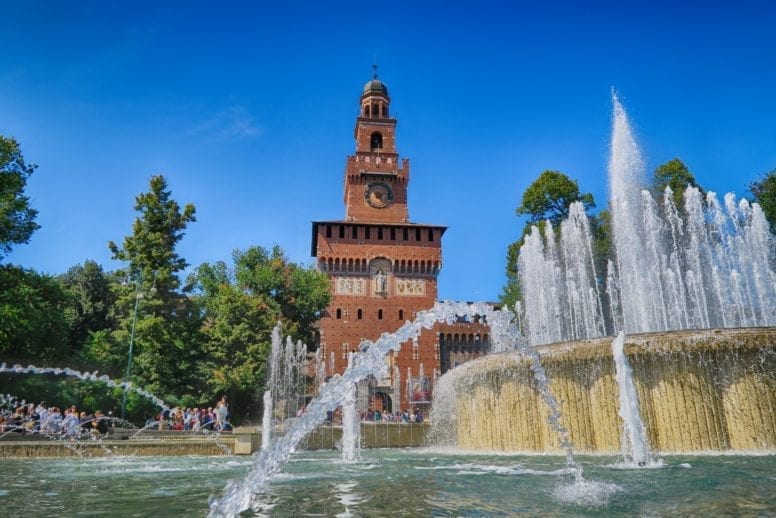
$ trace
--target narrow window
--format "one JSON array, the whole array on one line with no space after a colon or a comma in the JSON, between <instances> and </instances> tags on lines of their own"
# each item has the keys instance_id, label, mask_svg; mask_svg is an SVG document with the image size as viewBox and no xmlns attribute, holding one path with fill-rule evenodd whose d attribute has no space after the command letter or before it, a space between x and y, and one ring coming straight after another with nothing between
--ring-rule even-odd
<instances>
[{"instance_id":1,"label":"narrow window","mask_svg":"<svg viewBox=\"0 0 776 518\"><path fill-rule=\"evenodd\" d=\"M358 309L357 312L357 319L362 319L362 309Z\"/></svg>"},{"instance_id":2,"label":"narrow window","mask_svg":"<svg viewBox=\"0 0 776 518\"><path fill-rule=\"evenodd\" d=\"M382 309L378 309L378 320L382 320L383 317L383 313Z\"/></svg>"},{"instance_id":3,"label":"narrow window","mask_svg":"<svg viewBox=\"0 0 776 518\"><path fill-rule=\"evenodd\" d=\"M403 309L399 309L398 316L399 320L401 321L405 320L404 319Z\"/></svg>"},{"instance_id":4,"label":"narrow window","mask_svg":"<svg viewBox=\"0 0 776 518\"><path fill-rule=\"evenodd\" d=\"M376 132L371 135L370 140L370 147L372 151L382 149L383 145L383 136L378 132Z\"/></svg>"},{"instance_id":5,"label":"narrow window","mask_svg":"<svg viewBox=\"0 0 776 518\"><path fill-rule=\"evenodd\" d=\"M403 240L407 241L408 240L409 240L408 234L408 230L409 229L405 228L403 230Z\"/></svg>"},{"instance_id":6,"label":"narrow window","mask_svg":"<svg viewBox=\"0 0 776 518\"><path fill-rule=\"evenodd\" d=\"M365 239L367 240L371 239L370 234L371 234L370 229L370 227L365 227Z\"/></svg>"},{"instance_id":7,"label":"narrow window","mask_svg":"<svg viewBox=\"0 0 776 518\"><path fill-rule=\"evenodd\" d=\"M339 228L339 238L344 238L345 236L345 227L344 225L340 225Z\"/></svg>"},{"instance_id":8,"label":"narrow window","mask_svg":"<svg viewBox=\"0 0 776 518\"><path fill-rule=\"evenodd\" d=\"M421 230L420 228L416 228L415 236L415 240L418 241L422 240L421 239Z\"/></svg>"},{"instance_id":9,"label":"narrow window","mask_svg":"<svg viewBox=\"0 0 776 518\"><path fill-rule=\"evenodd\" d=\"M354 225L352 228L352 237L353 239L357 239L357 226Z\"/></svg>"},{"instance_id":10,"label":"narrow window","mask_svg":"<svg viewBox=\"0 0 776 518\"><path fill-rule=\"evenodd\" d=\"M332 230L331 225L326 225L326 238L331 238L332 236Z\"/></svg>"},{"instance_id":11,"label":"narrow window","mask_svg":"<svg viewBox=\"0 0 776 518\"><path fill-rule=\"evenodd\" d=\"M396 233L395 228L391 228L390 231L390 239L393 241L397 240L396 239Z\"/></svg>"},{"instance_id":12,"label":"narrow window","mask_svg":"<svg viewBox=\"0 0 776 518\"><path fill-rule=\"evenodd\" d=\"M378 229L378 235L377 239L380 240L384 239L383 238L383 229L384 228L380 227Z\"/></svg>"},{"instance_id":13,"label":"narrow window","mask_svg":"<svg viewBox=\"0 0 776 518\"><path fill-rule=\"evenodd\" d=\"M434 241L433 230L434 229L429 229L428 232L428 240L433 242Z\"/></svg>"},{"instance_id":14,"label":"narrow window","mask_svg":"<svg viewBox=\"0 0 776 518\"><path fill-rule=\"evenodd\" d=\"M336 311L336 319L341 319L342 315L342 311L339 307Z\"/></svg>"}]
</instances>

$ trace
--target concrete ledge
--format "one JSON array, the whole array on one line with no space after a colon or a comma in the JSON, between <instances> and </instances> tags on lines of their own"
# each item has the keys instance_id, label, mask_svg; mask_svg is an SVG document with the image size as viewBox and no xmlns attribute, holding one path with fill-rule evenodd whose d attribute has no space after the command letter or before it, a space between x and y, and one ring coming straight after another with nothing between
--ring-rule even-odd
<instances>
[{"instance_id":1,"label":"concrete ledge","mask_svg":"<svg viewBox=\"0 0 776 518\"><path fill-rule=\"evenodd\" d=\"M229 454L233 451L234 442L232 438L226 439L222 438L219 442L212 439L166 440L97 441L55 441L49 440L29 441L6 441L0 442L0 458L16 457L21 458L52 457L103 457L115 455L122 456L149 456L224 455Z\"/></svg>"},{"instance_id":2,"label":"concrete ledge","mask_svg":"<svg viewBox=\"0 0 776 518\"><path fill-rule=\"evenodd\" d=\"M262 437L260 427L237 427L230 433L193 436L184 432L160 431L144 431L136 436L136 431L117 429L108 437L100 441L87 439L76 441L55 440L39 435L8 434L0 440L0 458L67 457L101 457L113 455L157 456L208 455L250 455L260 449ZM417 447L425 445L427 432L430 428L429 424L385 423L362 422L361 427L361 448L396 448ZM342 427L333 425L323 425L318 427L301 442L300 449L335 449L342 438Z\"/></svg>"}]
</instances>

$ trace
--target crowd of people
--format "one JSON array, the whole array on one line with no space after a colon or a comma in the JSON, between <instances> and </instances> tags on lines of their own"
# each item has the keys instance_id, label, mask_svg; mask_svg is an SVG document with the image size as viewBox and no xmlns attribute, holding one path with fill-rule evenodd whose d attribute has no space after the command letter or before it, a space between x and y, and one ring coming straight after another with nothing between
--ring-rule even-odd
<instances>
[{"instance_id":1,"label":"crowd of people","mask_svg":"<svg viewBox=\"0 0 776 518\"><path fill-rule=\"evenodd\" d=\"M47 406L45 402L41 402L37 405L33 403L16 405L13 410L6 408L0 409L0 433L12 432L23 433L39 433L44 435L59 436L74 438L85 436L101 436L107 434L109 426L110 417L103 414L100 410L96 410L93 414L83 410L79 411L75 405L62 409L56 406Z\"/></svg>"},{"instance_id":2,"label":"crowd of people","mask_svg":"<svg viewBox=\"0 0 776 518\"><path fill-rule=\"evenodd\" d=\"M198 431L202 430L225 431L231 430L231 425L228 420L229 415L227 399L224 395L215 407L201 408L184 408L177 407L162 410L159 414L146 422L145 428L150 429L188 431Z\"/></svg>"},{"instance_id":3,"label":"crowd of people","mask_svg":"<svg viewBox=\"0 0 776 518\"><path fill-rule=\"evenodd\" d=\"M421 409L416 409L399 411L392 413L386 410L369 409L360 413L360 420L364 422L373 422L378 423L382 422L393 423L422 423L428 419L426 417ZM325 422L336 425L342 424L342 409L340 407L333 411L328 411ZM297 413L297 417L304 415L305 408L301 407Z\"/></svg>"},{"instance_id":4,"label":"crowd of people","mask_svg":"<svg viewBox=\"0 0 776 518\"><path fill-rule=\"evenodd\" d=\"M17 404L0 406L0 433L16 432L21 433L38 433L49 436L63 436L69 438L78 438L86 436L102 436L107 434L116 420L110 412L106 416L100 409L90 413L84 410L79 411L75 405L63 409L57 406L47 406L44 401L38 404L21 402ZM158 415L145 422L145 429L170 430L187 430L196 431L203 430L224 431L231 430L231 425L228 420L229 414L226 395L214 407L202 408L184 408L176 407L162 410Z\"/></svg>"},{"instance_id":5,"label":"crowd of people","mask_svg":"<svg viewBox=\"0 0 776 518\"><path fill-rule=\"evenodd\" d=\"M369 422L380 422L403 423L420 423L424 422L424 414L420 409L404 410L391 413L386 410L374 410L370 408L368 411L361 414L361 420Z\"/></svg>"}]
</instances>

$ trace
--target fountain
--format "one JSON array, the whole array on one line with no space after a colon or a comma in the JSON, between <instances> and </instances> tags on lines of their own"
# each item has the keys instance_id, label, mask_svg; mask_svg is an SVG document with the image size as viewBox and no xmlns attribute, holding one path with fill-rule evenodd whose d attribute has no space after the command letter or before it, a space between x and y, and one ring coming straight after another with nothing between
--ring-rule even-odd
<instances>
[{"instance_id":1,"label":"fountain","mask_svg":"<svg viewBox=\"0 0 776 518\"><path fill-rule=\"evenodd\" d=\"M639 466L644 466L652 460L648 441L646 435L646 430L642 421L638 398L633 380L631 367L624 353L625 334L621 331L612 343L612 352L616 369L616 377L618 388L619 415L624 425L624 437L621 441L623 448L623 457Z\"/></svg>"},{"instance_id":2,"label":"fountain","mask_svg":"<svg viewBox=\"0 0 776 518\"><path fill-rule=\"evenodd\" d=\"M345 462L354 462L358 460L360 447L360 421L359 416L356 410L357 392L357 385L353 384L346 393L342 407L342 460ZM355 353L351 351L348 355L348 369L353 368Z\"/></svg>"},{"instance_id":3,"label":"fountain","mask_svg":"<svg viewBox=\"0 0 776 518\"><path fill-rule=\"evenodd\" d=\"M577 450L595 452L616 452L621 446L635 463L650 462L649 444L661 451L736 450L770 450L776 447L776 351L776 276L772 268L773 239L760 207L727 193L721 205L713 192L706 193L705 204L697 188L687 187L682 208L675 207L671 190L667 189L659 204L642 188L645 168L623 107L614 95L613 132L609 168L615 253L604 276L596 272L589 226L582 204L573 204L558 234L549 223L543 233L534 226L519 254L521 289L526 303L516 307L521 330L539 353L550 377L549 387L561 403L562 419ZM482 358L466 368L466 372L442 376L436 392L454 400L457 392L466 395L453 402L434 401L458 415L453 424L460 447L553 452L560 449L542 420L532 417L545 412L536 401L536 382L521 358ZM625 332L613 342L600 337Z\"/></svg>"},{"instance_id":4,"label":"fountain","mask_svg":"<svg viewBox=\"0 0 776 518\"><path fill-rule=\"evenodd\" d=\"M283 434L288 418L293 419L304 405L303 398L306 390L304 368L307 357L307 347L299 340L295 345L290 336L287 335L284 346L281 323L279 321L273 329L271 336L271 350L269 360L269 378L268 387L263 396L262 441L262 449L269 449L275 430L275 419L279 419L281 431ZM316 375L319 379L323 378L318 367Z\"/></svg>"},{"instance_id":5,"label":"fountain","mask_svg":"<svg viewBox=\"0 0 776 518\"><path fill-rule=\"evenodd\" d=\"M263 397L263 409L262 432L262 450L265 450L269 448L271 444L274 428L272 419L273 409L273 402L271 390L265 390Z\"/></svg>"}]
</instances>

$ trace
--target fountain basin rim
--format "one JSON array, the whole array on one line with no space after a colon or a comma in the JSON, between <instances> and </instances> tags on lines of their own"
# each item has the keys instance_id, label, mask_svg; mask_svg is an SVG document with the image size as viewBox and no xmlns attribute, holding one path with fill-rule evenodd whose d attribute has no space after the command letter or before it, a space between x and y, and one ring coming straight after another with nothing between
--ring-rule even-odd
<instances>
[{"instance_id":1,"label":"fountain basin rim","mask_svg":"<svg viewBox=\"0 0 776 518\"><path fill-rule=\"evenodd\" d=\"M749 328L721 328L654 332L626 335L625 350L626 354L635 354L641 352L683 352L721 348L740 349L761 348L768 345L776 346L776 327L751 327ZM607 336L598 338L539 345L534 348L541 356L551 358L568 356L568 359L577 359L611 357L611 344L615 336Z\"/></svg>"}]
</instances>

